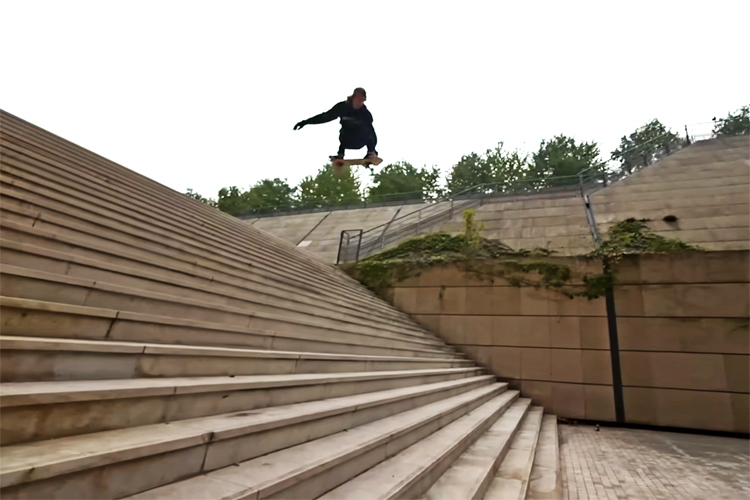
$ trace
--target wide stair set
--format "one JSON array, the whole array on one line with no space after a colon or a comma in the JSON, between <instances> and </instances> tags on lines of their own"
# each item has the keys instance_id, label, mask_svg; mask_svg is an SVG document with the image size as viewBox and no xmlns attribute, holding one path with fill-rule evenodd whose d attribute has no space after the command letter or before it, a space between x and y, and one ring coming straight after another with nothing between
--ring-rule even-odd
<instances>
[{"instance_id":1,"label":"wide stair set","mask_svg":"<svg viewBox=\"0 0 750 500\"><path fill-rule=\"evenodd\" d=\"M347 276L284 242L4 112L0 112L1 212L0 227L0 407L0 496L4 499L115 499L405 498L486 499L561 498L556 419L514 391Z\"/></svg>"}]
</instances>

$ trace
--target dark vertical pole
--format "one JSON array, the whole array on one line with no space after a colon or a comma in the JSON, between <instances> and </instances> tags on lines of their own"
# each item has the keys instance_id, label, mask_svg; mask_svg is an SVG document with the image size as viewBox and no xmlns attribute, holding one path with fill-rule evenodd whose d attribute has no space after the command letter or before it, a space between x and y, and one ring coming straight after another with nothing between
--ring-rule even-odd
<instances>
[{"instance_id":1,"label":"dark vertical pole","mask_svg":"<svg viewBox=\"0 0 750 500\"><path fill-rule=\"evenodd\" d=\"M606 293L605 297L608 326L609 338L611 361L616 422L620 423L625 423L625 417L623 391L620 361L619 341L617 327L617 320L613 288L609 288ZM603 263L603 269L606 274L611 272L609 264L606 260Z\"/></svg>"},{"instance_id":2,"label":"dark vertical pole","mask_svg":"<svg viewBox=\"0 0 750 500\"><path fill-rule=\"evenodd\" d=\"M342 245L343 247L343 239L345 231L346 230L342 230L340 235L340 239L337 257L337 260L336 265L340 264Z\"/></svg>"},{"instance_id":3,"label":"dark vertical pole","mask_svg":"<svg viewBox=\"0 0 750 500\"><path fill-rule=\"evenodd\" d=\"M357 248L355 260L355 262L358 262L360 253L362 239L363 231L361 230L360 229L359 234Z\"/></svg>"},{"instance_id":4,"label":"dark vertical pole","mask_svg":"<svg viewBox=\"0 0 750 500\"><path fill-rule=\"evenodd\" d=\"M687 144L690 145L691 143L690 137L688 131L687 125L685 125L685 129L686 139Z\"/></svg>"}]
</instances>

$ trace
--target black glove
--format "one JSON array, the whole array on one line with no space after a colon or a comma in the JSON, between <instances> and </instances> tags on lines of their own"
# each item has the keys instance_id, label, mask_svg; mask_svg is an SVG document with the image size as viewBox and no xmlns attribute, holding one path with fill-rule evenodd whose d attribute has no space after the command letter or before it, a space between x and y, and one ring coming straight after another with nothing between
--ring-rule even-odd
<instances>
[{"instance_id":1,"label":"black glove","mask_svg":"<svg viewBox=\"0 0 750 500\"><path fill-rule=\"evenodd\" d=\"M304 127L308 123L304 120L299 122L294 126L294 130L298 130Z\"/></svg>"}]
</instances>

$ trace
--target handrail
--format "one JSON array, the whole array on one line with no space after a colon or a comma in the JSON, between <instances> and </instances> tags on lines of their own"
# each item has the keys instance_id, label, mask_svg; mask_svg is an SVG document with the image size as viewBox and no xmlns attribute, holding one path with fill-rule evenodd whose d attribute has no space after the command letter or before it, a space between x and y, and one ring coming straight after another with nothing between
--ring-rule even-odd
<instances>
[{"instance_id":1,"label":"handrail","mask_svg":"<svg viewBox=\"0 0 750 500\"><path fill-rule=\"evenodd\" d=\"M574 175L527 179L522 178L511 182L484 183L476 185L432 202L419 209L362 232L358 241L357 259L367 256L378 247L383 248L399 241L405 237L416 234L446 219L452 219L454 211L480 205L488 198L500 197L504 195L546 193L573 188L580 193L594 242L599 245L601 240L589 195L598 190L621 180L649 165L634 165L631 172L608 168L612 159L602 161L583 170ZM689 137L667 143L649 153L657 161L678 151L690 143ZM674 135L670 130L662 134L620 153L624 155L640 149L646 145ZM379 231L379 236L373 237L374 231ZM344 244L343 237L339 246Z\"/></svg>"}]
</instances>

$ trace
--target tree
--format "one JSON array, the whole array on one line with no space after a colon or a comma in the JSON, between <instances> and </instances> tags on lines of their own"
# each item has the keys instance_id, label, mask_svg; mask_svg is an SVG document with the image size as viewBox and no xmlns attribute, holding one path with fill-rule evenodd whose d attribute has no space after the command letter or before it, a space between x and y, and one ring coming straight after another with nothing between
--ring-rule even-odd
<instances>
[{"instance_id":1,"label":"tree","mask_svg":"<svg viewBox=\"0 0 750 500\"><path fill-rule=\"evenodd\" d=\"M223 211L232 215L238 215L249 212L258 213L267 213L293 207L295 189L290 187L285 180L276 179L264 179L251 186L247 191L243 191L237 187L222 188L219 192L218 208Z\"/></svg>"},{"instance_id":2,"label":"tree","mask_svg":"<svg viewBox=\"0 0 750 500\"><path fill-rule=\"evenodd\" d=\"M237 215L248 210L241 190L237 186L232 186L228 188L221 188L218 194L218 201L217 205L220 210L231 215Z\"/></svg>"},{"instance_id":3,"label":"tree","mask_svg":"<svg viewBox=\"0 0 750 500\"><path fill-rule=\"evenodd\" d=\"M590 169L597 170L603 168L603 164L599 160L599 148L595 142L582 142L577 144L574 138L563 135L559 135L550 140L543 140L537 152L533 154L530 171L528 175L530 187L543 187L573 185L578 183L577 174L584 170Z\"/></svg>"},{"instance_id":4,"label":"tree","mask_svg":"<svg viewBox=\"0 0 750 500\"><path fill-rule=\"evenodd\" d=\"M259 213L273 212L278 210L292 208L294 201L294 197L295 189L290 187L285 180L274 178L273 180L269 179L264 179L258 182L247 191L243 195L247 209Z\"/></svg>"},{"instance_id":5,"label":"tree","mask_svg":"<svg viewBox=\"0 0 750 500\"><path fill-rule=\"evenodd\" d=\"M447 179L447 187L450 193L458 193L477 186L477 191L486 192L503 192L512 191L521 186L521 182L527 174L529 169L528 156L517 151L505 151L501 141L495 149L488 149L483 156L473 153L463 156L459 162L451 169Z\"/></svg>"},{"instance_id":6,"label":"tree","mask_svg":"<svg viewBox=\"0 0 750 500\"><path fill-rule=\"evenodd\" d=\"M485 161L492 171L494 187L494 191L499 192L511 192L523 187L523 181L528 176L530 167L529 162L528 155L523 154L516 150L507 152L503 150L503 144L499 143L497 147L493 150L488 150L485 154Z\"/></svg>"},{"instance_id":7,"label":"tree","mask_svg":"<svg viewBox=\"0 0 750 500\"><path fill-rule=\"evenodd\" d=\"M742 106L735 114L729 113L727 118L713 118L714 126L712 133L714 137L743 135L750 134L750 106Z\"/></svg>"},{"instance_id":8,"label":"tree","mask_svg":"<svg viewBox=\"0 0 750 500\"><path fill-rule=\"evenodd\" d=\"M407 162L397 162L386 166L373 175L373 186L369 188L368 200L374 202L381 201L404 200L420 199L425 200L437 198L440 194L438 184L441 173L437 167L417 169Z\"/></svg>"},{"instance_id":9,"label":"tree","mask_svg":"<svg viewBox=\"0 0 750 500\"><path fill-rule=\"evenodd\" d=\"M320 169L315 177L308 176L303 179L298 186L297 205L301 208L319 208L327 206L337 206L360 203L362 199L360 191L360 182L349 169L340 179L333 176L333 169L330 163Z\"/></svg>"},{"instance_id":10,"label":"tree","mask_svg":"<svg viewBox=\"0 0 750 500\"><path fill-rule=\"evenodd\" d=\"M611 158L620 162L621 173L629 175L634 171L647 166L679 149L684 145L684 141L677 134L666 128L659 120L655 119L639 128L628 136L623 136L619 147L611 153Z\"/></svg>"},{"instance_id":11,"label":"tree","mask_svg":"<svg viewBox=\"0 0 750 500\"><path fill-rule=\"evenodd\" d=\"M491 166L485 160L482 156L472 152L471 154L462 156L461 160L453 166L446 180L447 188L450 193L457 193L478 185L485 184L493 182L494 178Z\"/></svg>"},{"instance_id":12,"label":"tree","mask_svg":"<svg viewBox=\"0 0 750 500\"><path fill-rule=\"evenodd\" d=\"M188 197L206 204L213 207L217 207L217 201L213 199L209 199L204 197L198 193L193 191L191 188L188 188L185 194Z\"/></svg>"}]
</instances>

